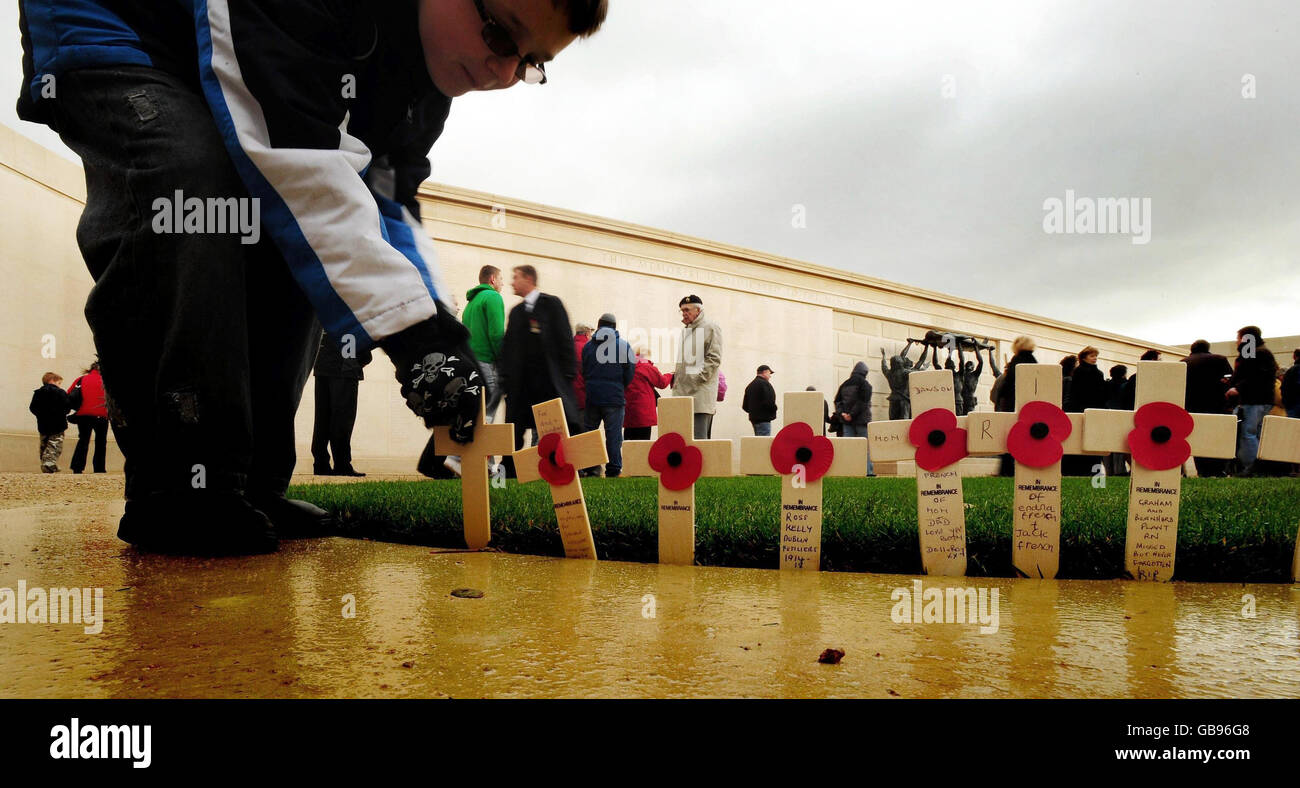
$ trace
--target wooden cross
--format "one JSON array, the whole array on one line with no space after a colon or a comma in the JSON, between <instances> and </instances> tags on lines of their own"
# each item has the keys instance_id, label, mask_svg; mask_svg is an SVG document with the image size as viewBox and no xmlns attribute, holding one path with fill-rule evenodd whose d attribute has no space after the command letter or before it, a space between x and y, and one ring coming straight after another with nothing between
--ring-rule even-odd
<instances>
[{"instance_id":1,"label":"wooden cross","mask_svg":"<svg viewBox=\"0 0 1300 788\"><path fill-rule=\"evenodd\" d=\"M822 510L822 478L808 480L805 472L783 472L773 465L773 446L778 437L741 437L741 474L768 475L778 472L782 475L780 569L820 570ZM824 401L821 393L801 391L784 393L784 424L788 428L796 424L806 424L818 446L826 446L820 440L829 441L832 458L825 476L852 476L865 477L867 464L867 442L859 438L825 438L822 434L824 419ZM800 465L812 458L799 458Z\"/></svg>"},{"instance_id":2,"label":"wooden cross","mask_svg":"<svg viewBox=\"0 0 1300 788\"><path fill-rule=\"evenodd\" d=\"M481 391L478 415L472 441L466 445L451 440L449 427L439 426L433 429L434 451L441 455L459 455L462 463L461 481L465 540L469 549L480 550L487 546L491 538L490 519L488 464L493 456L513 453L514 446L513 424L507 423L496 424L488 423L485 411L484 393Z\"/></svg>"},{"instance_id":3,"label":"wooden cross","mask_svg":"<svg viewBox=\"0 0 1300 788\"><path fill-rule=\"evenodd\" d=\"M932 472L917 465L918 521L923 570L929 575L960 576L966 573L967 558L962 479L959 460ZM970 417L956 417L954 406L954 378L949 370L912 372L908 379L914 419L871 422L867 430L873 462L915 460L918 449L912 442L909 435L913 422L933 410L943 410L952 414L961 430Z\"/></svg>"},{"instance_id":4,"label":"wooden cross","mask_svg":"<svg viewBox=\"0 0 1300 788\"><path fill-rule=\"evenodd\" d=\"M1023 576L1053 579L1059 570L1061 508L1061 461L1058 457L1054 462L1036 467L1019 461L1015 463L1013 523L1013 565ZM1043 402L1059 409L1062 403L1063 380L1060 366L1055 364L1021 364L1016 367L1015 413L997 412L978 412L968 416L968 451L973 456L999 455L1008 452L1008 437L1027 405L1032 402ZM1083 454L1084 413L1065 414L1070 426L1069 435L1060 439L1062 454ZM1038 423L1048 426L1046 422L1036 422L1027 429L1031 432Z\"/></svg>"},{"instance_id":5,"label":"wooden cross","mask_svg":"<svg viewBox=\"0 0 1300 788\"><path fill-rule=\"evenodd\" d=\"M623 445L623 474L630 476L659 476L658 494L659 561L667 564L694 565L695 509L694 482L684 489L669 489L665 484L664 476L650 466L649 454L656 441L625 441ZM732 442L728 440L693 440L693 397L661 397L656 405L659 436L678 435L686 448L693 447L699 451L701 462L700 475L714 477L732 476Z\"/></svg>"},{"instance_id":6,"label":"wooden cross","mask_svg":"<svg viewBox=\"0 0 1300 788\"><path fill-rule=\"evenodd\" d=\"M562 453L561 469L568 480L558 484L548 481L561 536L567 558L597 559L584 493L576 469L605 464L608 460L603 425L594 430L570 437L561 399L557 398L532 406L537 434L542 436L538 446L525 448L513 453L518 482L525 483L543 478L540 462L548 462L552 468ZM547 456L542 456L542 446L556 439L558 449ZM551 434L558 435L558 439L547 438Z\"/></svg>"},{"instance_id":7,"label":"wooden cross","mask_svg":"<svg viewBox=\"0 0 1300 788\"><path fill-rule=\"evenodd\" d=\"M1300 419L1277 416L1266 416L1263 421L1258 457L1262 459L1283 462L1300 463ZM1300 531L1298 531L1296 544L1291 571L1292 582L1300 582Z\"/></svg>"},{"instance_id":8,"label":"wooden cross","mask_svg":"<svg viewBox=\"0 0 1300 788\"><path fill-rule=\"evenodd\" d=\"M1092 409L1085 411L1084 450L1090 452L1126 452L1133 455L1133 467L1130 484L1125 566L1129 575L1138 580L1169 581L1174 574L1182 463L1162 469L1144 467L1135 449L1146 445L1165 446L1185 439L1192 457L1230 458L1236 455L1236 416L1216 414L1189 414L1191 429L1185 438L1169 434L1169 426L1137 425L1137 413L1145 406L1160 403L1183 407L1187 366L1180 362L1139 361L1135 411ZM1131 445L1131 437L1142 442L1138 447Z\"/></svg>"}]
</instances>

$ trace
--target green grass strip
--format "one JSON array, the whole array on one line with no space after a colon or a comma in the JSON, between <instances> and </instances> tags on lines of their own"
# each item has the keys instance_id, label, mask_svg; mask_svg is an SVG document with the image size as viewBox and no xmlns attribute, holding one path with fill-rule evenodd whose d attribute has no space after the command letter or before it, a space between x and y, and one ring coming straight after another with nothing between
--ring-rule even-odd
<instances>
[{"instance_id":1,"label":"green grass strip","mask_svg":"<svg viewBox=\"0 0 1300 788\"><path fill-rule=\"evenodd\" d=\"M1300 513L1300 483L1289 479L1184 479L1175 578L1188 581L1288 582ZM825 571L921 574L914 482L913 478L825 479L821 567ZM310 501L340 515L344 535L440 547L464 547L459 481L427 481L294 485L289 496ZM780 485L775 477L702 478L696 485L697 520L696 562L703 566L778 568ZM1064 483L1060 578L1105 579L1123 577L1128 479L1112 478L1106 488L1093 488L1090 478L1065 478ZM657 562L657 482L654 478L584 479L595 541L601 559ZM969 576L1011 577L1012 479L977 477L964 480ZM545 483L521 485L510 479L506 488L490 490L494 548L511 553L563 556L563 550Z\"/></svg>"}]
</instances>

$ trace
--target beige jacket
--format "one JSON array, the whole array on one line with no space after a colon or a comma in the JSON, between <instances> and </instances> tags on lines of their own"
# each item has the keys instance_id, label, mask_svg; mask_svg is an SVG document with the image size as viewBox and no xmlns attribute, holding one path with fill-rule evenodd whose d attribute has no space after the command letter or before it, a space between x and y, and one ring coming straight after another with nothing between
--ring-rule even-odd
<instances>
[{"instance_id":1,"label":"beige jacket","mask_svg":"<svg viewBox=\"0 0 1300 788\"><path fill-rule=\"evenodd\" d=\"M677 362L673 377L672 392L674 396L692 396L694 400L694 414L712 414L716 412L718 383L722 348L722 337L720 328L706 317L702 311L692 323L683 327Z\"/></svg>"}]
</instances>

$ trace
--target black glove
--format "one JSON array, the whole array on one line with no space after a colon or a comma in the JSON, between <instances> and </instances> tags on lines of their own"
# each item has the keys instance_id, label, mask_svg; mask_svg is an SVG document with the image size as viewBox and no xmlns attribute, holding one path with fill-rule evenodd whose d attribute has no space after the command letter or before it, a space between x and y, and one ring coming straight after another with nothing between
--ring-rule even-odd
<instances>
[{"instance_id":1,"label":"black glove","mask_svg":"<svg viewBox=\"0 0 1300 788\"><path fill-rule=\"evenodd\" d=\"M424 421L425 427L448 426L452 439L460 443L472 441L481 396L486 394L486 386L477 361L467 347L468 331L451 314L449 309L439 303L437 316L380 341L380 345L394 362L402 394L409 408Z\"/></svg>"}]
</instances>

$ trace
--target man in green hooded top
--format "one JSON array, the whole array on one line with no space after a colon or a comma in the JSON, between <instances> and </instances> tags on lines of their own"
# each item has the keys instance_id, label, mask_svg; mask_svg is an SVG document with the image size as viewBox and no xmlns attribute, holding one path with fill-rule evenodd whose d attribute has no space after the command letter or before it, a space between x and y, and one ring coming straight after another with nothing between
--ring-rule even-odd
<instances>
[{"instance_id":1,"label":"man in green hooded top","mask_svg":"<svg viewBox=\"0 0 1300 788\"><path fill-rule=\"evenodd\" d=\"M469 346L479 361L487 386L487 398L486 410L488 421L492 422L502 396L498 380L496 364L501 352L505 329L505 317L503 299L499 292L502 287L501 269L486 264L479 272L479 284L467 292L467 304L462 315L462 320L469 332Z\"/></svg>"},{"instance_id":2,"label":"man in green hooded top","mask_svg":"<svg viewBox=\"0 0 1300 788\"><path fill-rule=\"evenodd\" d=\"M479 271L479 284L467 291L467 304L461 316L462 322L469 332L468 345L476 357L486 386L486 401L485 410L487 421L492 423L503 394L499 385L496 365L501 353L505 326L503 300L499 292L502 286L501 269L486 264ZM445 478L445 473L439 469L439 465L458 477L462 472L459 455L441 456L436 451L433 438L431 434L416 469L432 478Z\"/></svg>"}]
</instances>

